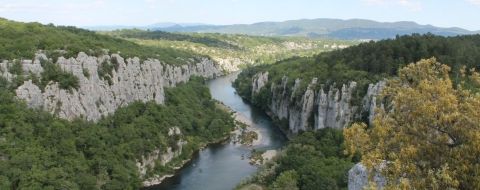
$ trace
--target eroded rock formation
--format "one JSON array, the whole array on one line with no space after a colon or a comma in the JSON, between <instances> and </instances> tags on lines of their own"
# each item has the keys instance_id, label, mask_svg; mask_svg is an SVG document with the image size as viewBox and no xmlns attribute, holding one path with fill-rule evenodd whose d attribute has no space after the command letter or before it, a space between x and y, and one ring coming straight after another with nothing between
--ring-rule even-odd
<instances>
[{"instance_id":1,"label":"eroded rock formation","mask_svg":"<svg viewBox=\"0 0 480 190\"><path fill-rule=\"evenodd\" d=\"M200 76L208 78L213 78L223 74L222 70L219 65L207 58L203 58L198 61L191 59L188 64L177 66L167 64L155 59L140 60L139 58L129 58L125 59L118 54L104 55L99 57L89 56L84 53L79 53L76 58L67 58L59 57L56 63L64 70L71 73L79 79L79 88L69 90L61 89L58 83L52 82L47 85L44 90L29 80L16 89L16 93L19 98L25 100L30 107L41 107L45 110L57 115L62 118L69 119L80 117L90 120L95 121L102 117L113 113L117 108L125 106L134 101L140 101L144 102L151 101L161 104L164 102L164 87L174 87L177 83L187 82L191 76ZM22 66L25 74L29 74L40 76L43 71L40 61L49 59L43 54L37 54L34 60L22 60ZM118 67L111 71L111 81L109 81L99 75L98 71L105 62L109 63L114 62ZM12 63L6 62L2 62L0 66L2 72L1 75L10 80L15 76L8 72L7 66Z\"/></svg>"},{"instance_id":2,"label":"eroded rock formation","mask_svg":"<svg viewBox=\"0 0 480 190\"><path fill-rule=\"evenodd\" d=\"M158 162L164 166L175 158L181 155L183 147L187 142L182 139L182 133L178 127L173 127L169 129L168 137L173 138L177 138L179 139L176 143L175 147L168 147L164 150L157 149L145 156L145 155L139 160L137 161L136 165L139 171L140 177L144 178L148 170L154 168ZM143 186L150 186L160 184L163 180L170 175L161 176L159 175L155 175L152 177L143 180Z\"/></svg>"},{"instance_id":3,"label":"eroded rock formation","mask_svg":"<svg viewBox=\"0 0 480 190\"><path fill-rule=\"evenodd\" d=\"M357 87L357 83L353 81L342 85L340 89L336 88L335 85L327 86L323 86L321 82L317 78L313 78L305 89L300 88L302 80L296 78L292 86L288 86L288 77L284 76L279 84L272 83L270 91L271 92L270 103L268 103L268 108L277 119L282 120L288 120L289 130L294 133L303 130L314 130L327 127L336 128L342 128L346 126L356 119L360 118L363 113L367 113L372 119L376 106L376 97L381 91L385 85L385 81L381 81L375 84L370 84L367 92L362 101L359 105L353 105L353 94ZM252 80L252 99L254 99L256 94L268 84L268 72L256 74Z\"/></svg>"}]
</instances>

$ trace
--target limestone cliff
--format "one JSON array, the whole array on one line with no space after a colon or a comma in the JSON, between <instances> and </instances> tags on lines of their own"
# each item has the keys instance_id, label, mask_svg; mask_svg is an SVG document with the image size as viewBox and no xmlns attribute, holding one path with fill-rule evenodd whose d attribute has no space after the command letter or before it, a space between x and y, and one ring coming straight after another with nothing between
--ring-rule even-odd
<instances>
[{"instance_id":1,"label":"limestone cliff","mask_svg":"<svg viewBox=\"0 0 480 190\"><path fill-rule=\"evenodd\" d=\"M175 158L181 155L183 146L187 143L182 138L182 133L178 127L173 127L169 129L168 136L172 138L176 138L180 139L176 142L175 147L167 147L164 151L157 149L149 154L144 156L139 160L138 160L136 164L139 171L140 176L143 180L143 186L150 186L160 184L164 178L168 177L169 175L162 176L158 175L153 176L145 179L146 173L147 175L148 170L155 168L158 163L164 166Z\"/></svg>"},{"instance_id":2,"label":"limestone cliff","mask_svg":"<svg viewBox=\"0 0 480 190\"><path fill-rule=\"evenodd\" d=\"M269 110L278 120L288 120L288 127L291 132L295 133L301 130L314 130L327 127L336 128L342 128L346 126L356 119L360 119L362 114L366 113L372 118L376 107L376 97L381 91L385 85L385 80L374 84L370 84L361 104L363 105L352 105L353 96L358 84L354 81L344 84L339 88L335 88L336 85L324 86L317 78L313 78L305 89L300 88L302 82L299 78L294 80L293 86L288 85L288 77L284 76L278 84L271 82L271 86L270 90L271 96L268 105ZM254 99L256 94L269 83L268 78L268 72L256 74L252 79L252 99Z\"/></svg>"},{"instance_id":3,"label":"limestone cliff","mask_svg":"<svg viewBox=\"0 0 480 190\"><path fill-rule=\"evenodd\" d=\"M381 175L379 171L373 171L373 175L371 176L370 177L372 171L369 171L363 164L359 163L355 165L349 170L348 175L348 190L361 190L366 189L364 188L368 186L370 180L369 179L369 178L373 179L371 181L375 183L378 190L383 189L387 182L384 176Z\"/></svg>"},{"instance_id":4,"label":"limestone cliff","mask_svg":"<svg viewBox=\"0 0 480 190\"><path fill-rule=\"evenodd\" d=\"M43 91L31 81L25 81L23 85L19 86L16 90L17 97L26 101L29 106L34 107L40 107L62 118L69 119L80 117L90 120L95 121L106 115L111 114L119 107L125 106L134 101L154 101L160 104L164 103L164 87L174 87L177 83L187 82L191 76L200 76L208 78L213 78L223 74L219 65L207 58L203 58L198 61L191 59L188 64L177 66L167 64L155 59L140 60L139 58L129 58L125 59L118 54L104 55L99 57L89 56L84 53L79 53L76 58L67 58L59 57L56 63L64 70L71 73L79 79L79 89L65 90L60 88L58 83L54 82L49 83ZM37 54L34 60L23 60L22 65L25 74L34 74L38 76L43 72L40 62L49 58L42 54ZM112 70L110 82L99 76L98 71L104 62L114 62L118 67ZM0 66L2 72L1 75L10 80L14 76L8 72L7 66L10 62L4 61Z\"/></svg>"}]
</instances>

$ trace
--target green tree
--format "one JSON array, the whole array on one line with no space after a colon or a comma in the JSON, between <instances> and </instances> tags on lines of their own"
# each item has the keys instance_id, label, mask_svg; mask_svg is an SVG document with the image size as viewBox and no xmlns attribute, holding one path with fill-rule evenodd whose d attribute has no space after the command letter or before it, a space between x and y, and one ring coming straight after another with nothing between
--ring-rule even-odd
<instances>
[{"instance_id":1,"label":"green tree","mask_svg":"<svg viewBox=\"0 0 480 190\"><path fill-rule=\"evenodd\" d=\"M295 170L290 170L288 171L282 172L275 180L272 184L271 187L272 190L298 190L297 182L298 176L298 175Z\"/></svg>"}]
</instances>

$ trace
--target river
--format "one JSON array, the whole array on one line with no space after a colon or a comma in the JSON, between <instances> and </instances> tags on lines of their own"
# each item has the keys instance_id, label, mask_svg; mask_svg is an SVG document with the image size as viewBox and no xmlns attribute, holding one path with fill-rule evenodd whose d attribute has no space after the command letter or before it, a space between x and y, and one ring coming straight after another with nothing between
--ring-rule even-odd
<instances>
[{"instance_id":1,"label":"river","mask_svg":"<svg viewBox=\"0 0 480 190\"><path fill-rule=\"evenodd\" d=\"M213 98L223 103L243 115L252 122L253 127L257 128L260 132L262 136L260 144L252 147L229 143L211 145L204 149L194 156L190 162L177 172L175 176L167 179L159 185L148 188L150 190L157 190L161 189L170 190L225 190L232 189L243 180L257 171L257 166L250 166L248 156L250 155L252 148L259 150L276 149L280 148L285 144L286 139L279 129L273 125L271 119L262 111L252 106L237 95L235 90L232 86L232 82L236 79L238 73L228 75L208 81L208 86L211 92Z\"/></svg>"}]
</instances>

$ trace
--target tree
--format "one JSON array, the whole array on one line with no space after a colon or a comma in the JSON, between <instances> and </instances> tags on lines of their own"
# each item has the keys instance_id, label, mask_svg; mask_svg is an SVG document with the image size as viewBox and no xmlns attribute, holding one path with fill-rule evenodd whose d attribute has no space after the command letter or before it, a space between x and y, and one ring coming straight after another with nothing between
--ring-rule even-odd
<instances>
[{"instance_id":1,"label":"tree","mask_svg":"<svg viewBox=\"0 0 480 190\"><path fill-rule=\"evenodd\" d=\"M290 170L288 171L282 172L276 179L273 183L271 189L276 190L298 190L297 184L298 174L294 171L296 170Z\"/></svg>"},{"instance_id":2,"label":"tree","mask_svg":"<svg viewBox=\"0 0 480 190\"><path fill-rule=\"evenodd\" d=\"M387 189L480 189L480 161L478 157L480 152L480 96L465 88L462 82L455 89L449 75L450 68L437 62L434 58L408 65L399 71L399 77L390 81L381 96L386 105L384 110L378 109L378 114L374 117L373 124L370 128L363 124L356 124L344 131L348 153L360 152L362 156L362 163L369 169L383 165L380 170L387 179ZM479 81L480 77L472 70L468 76L462 72L466 81Z\"/></svg>"}]
</instances>

